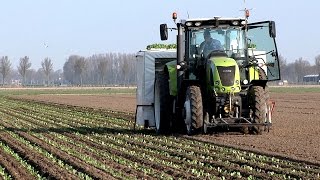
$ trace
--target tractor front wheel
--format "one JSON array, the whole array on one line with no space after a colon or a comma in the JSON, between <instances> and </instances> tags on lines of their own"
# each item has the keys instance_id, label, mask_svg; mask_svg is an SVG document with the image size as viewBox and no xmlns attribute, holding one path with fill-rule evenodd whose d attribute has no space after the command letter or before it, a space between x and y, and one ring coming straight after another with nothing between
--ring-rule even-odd
<instances>
[{"instance_id":1,"label":"tractor front wheel","mask_svg":"<svg viewBox=\"0 0 320 180\"><path fill-rule=\"evenodd\" d=\"M250 104L252 112L253 123L262 124L266 122L266 105L265 90L260 86L252 86L250 92ZM254 134L262 134L263 129L264 131L264 126L259 125L257 126L253 126L252 130Z\"/></svg>"},{"instance_id":2,"label":"tractor front wheel","mask_svg":"<svg viewBox=\"0 0 320 180\"><path fill-rule=\"evenodd\" d=\"M200 88L198 86L194 86L192 85L187 88L184 106L183 112L183 116L186 127L187 134L190 135L194 134L198 130L202 129L203 125L203 108L201 92Z\"/></svg>"}]
</instances>

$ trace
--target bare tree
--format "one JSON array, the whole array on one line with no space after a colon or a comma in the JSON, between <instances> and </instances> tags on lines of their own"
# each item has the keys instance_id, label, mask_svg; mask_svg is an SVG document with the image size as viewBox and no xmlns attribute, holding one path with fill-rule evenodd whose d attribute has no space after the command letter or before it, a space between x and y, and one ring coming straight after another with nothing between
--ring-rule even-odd
<instances>
[{"instance_id":1,"label":"bare tree","mask_svg":"<svg viewBox=\"0 0 320 180\"><path fill-rule=\"evenodd\" d=\"M19 73L23 78L23 84L24 86L26 82L26 78L27 72L30 68L31 66L31 61L30 63L29 58L30 57L26 56L22 58L20 58L19 64L17 68Z\"/></svg>"},{"instance_id":2,"label":"bare tree","mask_svg":"<svg viewBox=\"0 0 320 180\"><path fill-rule=\"evenodd\" d=\"M123 78L124 86L126 86L127 82L127 77L129 73L129 64L127 59L125 58L124 57L123 63L121 68L122 72L121 70Z\"/></svg>"},{"instance_id":3,"label":"bare tree","mask_svg":"<svg viewBox=\"0 0 320 180\"><path fill-rule=\"evenodd\" d=\"M82 84L83 78L82 76L86 68L86 62L84 57L79 57L79 58L75 60L74 69L75 74L78 76L79 76L80 84L81 86Z\"/></svg>"},{"instance_id":4,"label":"bare tree","mask_svg":"<svg viewBox=\"0 0 320 180\"><path fill-rule=\"evenodd\" d=\"M49 85L49 78L50 74L53 70L53 64L50 58L48 58L48 57L44 59L41 63L42 69L46 77L47 85Z\"/></svg>"},{"instance_id":5,"label":"bare tree","mask_svg":"<svg viewBox=\"0 0 320 180\"><path fill-rule=\"evenodd\" d=\"M295 60L295 71L297 76L297 80L298 84L300 82L302 82L303 78L303 76L307 74L307 70L310 69L310 64L307 60L303 60L302 58L297 59L299 60Z\"/></svg>"},{"instance_id":6,"label":"bare tree","mask_svg":"<svg viewBox=\"0 0 320 180\"><path fill-rule=\"evenodd\" d=\"M98 64L98 68L99 74L101 80L101 84L102 84L106 83L104 81L105 74L106 75L108 63L105 59L101 59Z\"/></svg>"},{"instance_id":7,"label":"bare tree","mask_svg":"<svg viewBox=\"0 0 320 180\"><path fill-rule=\"evenodd\" d=\"M316 73L320 75L320 55L319 55L315 57L315 67Z\"/></svg>"},{"instance_id":8,"label":"bare tree","mask_svg":"<svg viewBox=\"0 0 320 180\"><path fill-rule=\"evenodd\" d=\"M11 70L11 63L9 59L8 60L8 56L3 56L0 61L0 72L2 75L3 85L5 84L5 80L6 78L9 74Z\"/></svg>"}]
</instances>

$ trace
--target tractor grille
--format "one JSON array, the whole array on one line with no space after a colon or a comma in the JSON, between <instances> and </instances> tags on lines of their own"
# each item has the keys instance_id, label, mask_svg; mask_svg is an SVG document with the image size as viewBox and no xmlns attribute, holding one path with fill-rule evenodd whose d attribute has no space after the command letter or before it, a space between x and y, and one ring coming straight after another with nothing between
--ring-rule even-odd
<instances>
[{"instance_id":1,"label":"tractor grille","mask_svg":"<svg viewBox=\"0 0 320 180\"><path fill-rule=\"evenodd\" d=\"M220 67L218 66L217 68L219 73L220 79L223 86L230 86L234 85L235 75L235 66L224 67Z\"/></svg>"}]
</instances>

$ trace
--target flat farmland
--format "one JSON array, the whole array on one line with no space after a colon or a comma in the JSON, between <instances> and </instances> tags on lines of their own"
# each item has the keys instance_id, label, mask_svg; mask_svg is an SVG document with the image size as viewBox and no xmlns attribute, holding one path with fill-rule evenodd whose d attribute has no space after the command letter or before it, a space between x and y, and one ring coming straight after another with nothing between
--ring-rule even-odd
<instances>
[{"instance_id":1,"label":"flat farmland","mask_svg":"<svg viewBox=\"0 0 320 180\"><path fill-rule=\"evenodd\" d=\"M272 89L271 96L276 102L272 128L269 133L257 136L235 133L221 132L208 135L197 135L192 137L176 134L169 136L158 136L151 130L132 130L134 113L136 105L134 91L115 93L108 90L104 92L91 91L80 93L73 90L64 92L59 91L36 93L32 91L19 92L7 90L1 93L6 95L1 96L0 111L1 122L0 131L0 173L4 179L26 177L25 179L43 178L86 179L142 179L168 179L172 178L193 179L213 179L220 178L230 179L234 178L247 179L285 179L300 178L315 179L320 178L320 120L319 116L320 92L303 92L290 90L285 93Z\"/></svg>"}]
</instances>

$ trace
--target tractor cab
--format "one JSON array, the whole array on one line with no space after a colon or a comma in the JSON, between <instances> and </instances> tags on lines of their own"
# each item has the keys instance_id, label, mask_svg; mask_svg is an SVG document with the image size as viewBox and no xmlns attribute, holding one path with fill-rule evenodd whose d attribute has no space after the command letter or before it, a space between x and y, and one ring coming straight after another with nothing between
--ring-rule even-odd
<instances>
[{"instance_id":1,"label":"tractor cab","mask_svg":"<svg viewBox=\"0 0 320 180\"><path fill-rule=\"evenodd\" d=\"M183 20L179 23L177 23L179 34L182 42L178 50L185 59L180 59L183 65L187 63L191 65L196 64L200 61L204 62L212 57L227 57L235 59L241 71L241 85L247 85L260 77L255 71L251 70L247 67L259 66L265 74L264 79L268 81L280 80L280 75L278 54L275 39L276 35L275 24L273 21L267 21L248 24L246 18L225 18L216 17L212 18L207 18ZM161 38L163 40L167 39L167 35L166 28L160 28ZM192 71L191 73L190 79L194 78ZM162 26L167 26L163 24ZM208 37L206 41L206 36Z\"/></svg>"}]
</instances>

